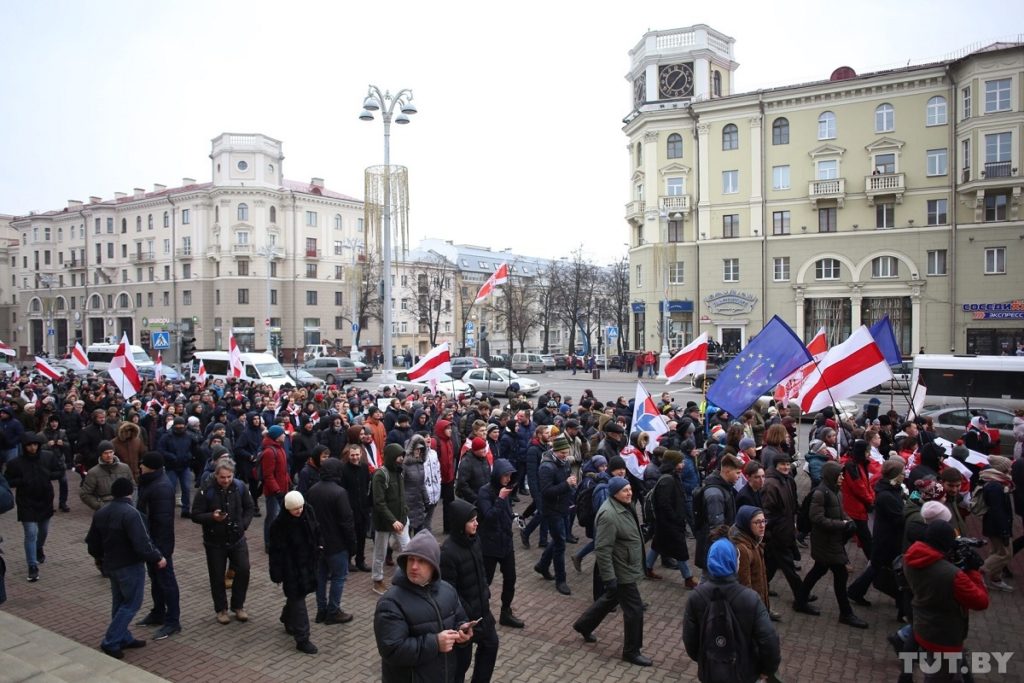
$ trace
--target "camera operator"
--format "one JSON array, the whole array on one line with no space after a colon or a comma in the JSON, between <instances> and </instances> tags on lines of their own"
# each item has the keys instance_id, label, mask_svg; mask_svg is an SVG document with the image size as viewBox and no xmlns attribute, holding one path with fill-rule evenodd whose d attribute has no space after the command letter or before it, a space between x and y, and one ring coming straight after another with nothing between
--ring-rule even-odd
<instances>
[{"instance_id":1,"label":"camera operator","mask_svg":"<svg viewBox=\"0 0 1024 683\"><path fill-rule=\"evenodd\" d=\"M968 629L968 611L988 609L989 597L979 570L984 562L967 539L957 540L955 531L948 521L934 520L927 525L923 539L913 543L904 554L904 573L913 595L913 635L920 648L930 653L962 652ZM926 677L926 681L955 681L954 675L943 669L936 674Z\"/></svg>"}]
</instances>

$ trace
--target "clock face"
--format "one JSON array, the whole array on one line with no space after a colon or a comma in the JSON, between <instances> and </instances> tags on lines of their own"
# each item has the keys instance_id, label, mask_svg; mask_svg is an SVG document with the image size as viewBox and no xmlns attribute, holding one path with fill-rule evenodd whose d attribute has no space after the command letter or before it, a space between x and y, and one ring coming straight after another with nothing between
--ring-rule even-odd
<instances>
[{"instance_id":1,"label":"clock face","mask_svg":"<svg viewBox=\"0 0 1024 683\"><path fill-rule=\"evenodd\" d=\"M638 108L646 102L646 73L642 73L633 81L634 97L634 105Z\"/></svg>"},{"instance_id":2,"label":"clock face","mask_svg":"<svg viewBox=\"0 0 1024 683\"><path fill-rule=\"evenodd\" d=\"M661 98L669 99L692 96L693 92L693 76L692 65L688 63L681 64L667 65L659 67L659 94Z\"/></svg>"}]
</instances>

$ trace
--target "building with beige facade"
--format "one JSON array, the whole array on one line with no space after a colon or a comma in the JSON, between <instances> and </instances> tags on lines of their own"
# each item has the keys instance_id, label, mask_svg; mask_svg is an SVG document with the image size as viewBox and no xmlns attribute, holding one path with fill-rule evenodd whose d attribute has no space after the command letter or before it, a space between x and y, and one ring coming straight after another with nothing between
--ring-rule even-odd
<instances>
[{"instance_id":1,"label":"building with beige facade","mask_svg":"<svg viewBox=\"0 0 1024 683\"><path fill-rule=\"evenodd\" d=\"M824 325L833 344L845 338L853 328L889 316L904 355L926 352L1011 353L1024 338L1024 275L1014 265L1024 259L1024 217L1020 213L1024 119L1024 43L998 43L946 61L859 75L850 67L837 67L826 80L750 92L735 92L734 40L703 24L686 28L648 32L630 52L633 105L623 128L628 140L630 261L633 348L661 350L666 327L669 348L678 348L703 331L728 348L739 349L776 314L807 340Z\"/></svg>"}]
</instances>

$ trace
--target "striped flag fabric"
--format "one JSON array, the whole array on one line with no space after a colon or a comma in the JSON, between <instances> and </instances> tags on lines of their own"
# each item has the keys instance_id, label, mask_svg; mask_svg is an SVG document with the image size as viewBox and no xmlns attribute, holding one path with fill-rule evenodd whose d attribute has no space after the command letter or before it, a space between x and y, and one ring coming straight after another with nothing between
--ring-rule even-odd
<instances>
[{"instance_id":1,"label":"striped flag fabric","mask_svg":"<svg viewBox=\"0 0 1024 683\"><path fill-rule=\"evenodd\" d=\"M236 378L241 378L244 370L239 347L233 335L229 333L229 365L231 375Z\"/></svg>"},{"instance_id":2,"label":"striped flag fabric","mask_svg":"<svg viewBox=\"0 0 1024 683\"><path fill-rule=\"evenodd\" d=\"M204 363L202 359L200 359L199 366L197 374L197 381L203 384L205 384L207 380L208 376Z\"/></svg>"},{"instance_id":3,"label":"striped flag fabric","mask_svg":"<svg viewBox=\"0 0 1024 683\"><path fill-rule=\"evenodd\" d=\"M108 372L122 394L127 400L142 390L142 381L133 358L129 340L125 332L109 365Z\"/></svg>"},{"instance_id":4,"label":"striped flag fabric","mask_svg":"<svg viewBox=\"0 0 1024 683\"><path fill-rule=\"evenodd\" d=\"M706 373L708 350L708 333L702 333L692 342L680 351L667 362L664 369L666 384L679 381L690 375L697 375Z\"/></svg>"},{"instance_id":5,"label":"striped flag fabric","mask_svg":"<svg viewBox=\"0 0 1024 683\"><path fill-rule=\"evenodd\" d=\"M34 357L35 367L34 365L36 371L50 379L56 381L61 379L61 374L43 358L37 356Z\"/></svg>"},{"instance_id":6,"label":"striped flag fabric","mask_svg":"<svg viewBox=\"0 0 1024 683\"><path fill-rule=\"evenodd\" d=\"M438 378L452 371L450 354L448 342L443 342L420 359L407 373L409 381L428 381L432 378Z\"/></svg>"},{"instance_id":7,"label":"striped flag fabric","mask_svg":"<svg viewBox=\"0 0 1024 683\"><path fill-rule=\"evenodd\" d=\"M495 287L507 283L509 270L507 263L502 263L497 269L483 284L477 294L474 304L482 303L493 291Z\"/></svg>"},{"instance_id":8,"label":"striped flag fabric","mask_svg":"<svg viewBox=\"0 0 1024 683\"><path fill-rule=\"evenodd\" d=\"M88 369L89 362L86 354L80 343L77 340L71 352L70 360L73 366L77 369L84 371Z\"/></svg>"},{"instance_id":9,"label":"striped flag fabric","mask_svg":"<svg viewBox=\"0 0 1024 683\"><path fill-rule=\"evenodd\" d=\"M773 395L776 401L787 407L790 401L798 397L803 383L812 373L816 363L822 359L828 350L827 334L825 328L821 327L806 348L814 359L800 368L779 383Z\"/></svg>"},{"instance_id":10,"label":"striped flag fabric","mask_svg":"<svg viewBox=\"0 0 1024 683\"><path fill-rule=\"evenodd\" d=\"M0 353L8 356L13 357L17 355L17 352L10 346L4 342L0 341Z\"/></svg>"},{"instance_id":11,"label":"striped flag fabric","mask_svg":"<svg viewBox=\"0 0 1024 683\"><path fill-rule=\"evenodd\" d=\"M876 343L867 327L862 325L844 342L830 349L803 385L798 401L804 414L813 413L833 403L865 391L892 377L892 372L883 353Z\"/></svg>"}]
</instances>

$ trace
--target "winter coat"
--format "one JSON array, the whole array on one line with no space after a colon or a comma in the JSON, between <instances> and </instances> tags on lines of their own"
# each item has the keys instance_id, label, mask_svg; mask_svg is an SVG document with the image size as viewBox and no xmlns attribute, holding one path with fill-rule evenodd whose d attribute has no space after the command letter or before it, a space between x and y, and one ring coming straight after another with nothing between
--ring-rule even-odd
<instances>
[{"instance_id":1,"label":"winter coat","mask_svg":"<svg viewBox=\"0 0 1024 683\"><path fill-rule=\"evenodd\" d=\"M674 474L674 465L668 463L662 466L662 474L650 495L654 496L653 502L656 522L651 547L663 556L682 561L689 560L689 555L686 540L686 510L685 495L680 481Z\"/></svg>"},{"instance_id":2,"label":"winter coat","mask_svg":"<svg viewBox=\"0 0 1024 683\"><path fill-rule=\"evenodd\" d=\"M475 505L479 489L490 481L491 468L486 457L479 457L474 453L470 452L459 462L456 484L456 496Z\"/></svg>"},{"instance_id":3,"label":"winter coat","mask_svg":"<svg viewBox=\"0 0 1024 683\"><path fill-rule=\"evenodd\" d=\"M543 499L542 512L546 515L565 516L573 502L573 488L569 486L567 480L570 475L570 470L568 465L557 458L552 451L546 451L542 456L537 476L540 493Z\"/></svg>"},{"instance_id":4,"label":"winter coat","mask_svg":"<svg viewBox=\"0 0 1024 683\"><path fill-rule=\"evenodd\" d=\"M411 427L404 429L397 427L397 426L388 431L386 443L389 444L394 443L404 448L408 442L412 437L414 433Z\"/></svg>"},{"instance_id":5,"label":"winter coat","mask_svg":"<svg viewBox=\"0 0 1024 683\"><path fill-rule=\"evenodd\" d=\"M923 649L933 652L961 652L968 630L968 610L983 610L989 607L989 597L980 572L976 570L962 571L946 559L943 552L921 541L912 544L904 555L904 573L913 596L912 602L915 640Z\"/></svg>"},{"instance_id":6,"label":"winter coat","mask_svg":"<svg viewBox=\"0 0 1024 683\"><path fill-rule=\"evenodd\" d=\"M701 568L705 568L706 560L710 547L710 530L720 525L730 525L734 522L737 508L735 500L736 494L735 488L724 480L719 471L711 473L705 480L703 487L703 503L704 507L703 516L706 525L694 529L696 558L694 563ZM701 512L695 509L695 515Z\"/></svg>"},{"instance_id":7,"label":"winter coat","mask_svg":"<svg viewBox=\"0 0 1024 683\"><path fill-rule=\"evenodd\" d=\"M795 544L796 538L795 523L798 507L796 484L790 476L784 475L773 468L766 472L765 484L761 492L764 512L767 520L765 540L767 545L782 549L792 548Z\"/></svg>"},{"instance_id":8,"label":"winter coat","mask_svg":"<svg viewBox=\"0 0 1024 683\"><path fill-rule=\"evenodd\" d=\"M165 457L165 466L168 471L182 472L190 466L194 453L198 448L192 436L185 431L177 432L172 428L161 437L159 441L158 449Z\"/></svg>"},{"instance_id":9,"label":"winter coat","mask_svg":"<svg viewBox=\"0 0 1024 683\"><path fill-rule=\"evenodd\" d=\"M851 459L847 459L843 468L842 498L843 510L850 519L861 521L867 521L869 512L873 509L875 501L874 490L866 466L859 466Z\"/></svg>"},{"instance_id":10,"label":"winter coat","mask_svg":"<svg viewBox=\"0 0 1024 683\"><path fill-rule=\"evenodd\" d=\"M1011 497L1003 483L996 481L986 481L983 486L981 491L988 509L982 518L982 534L989 538L997 538L1008 539L1012 536L1013 514Z\"/></svg>"},{"instance_id":11,"label":"winter coat","mask_svg":"<svg viewBox=\"0 0 1024 683\"><path fill-rule=\"evenodd\" d=\"M233 456L238 464L238 471L244 481L249 479L248 471L251 470L260 452L263 438L263 430L258 424L254 424L254 419L258 414L250 413L245 427L234 442Z\"/></svg>"},{"instance_id":12,"label":"winter coat","mask_svg":"<svg viewBox=\"0 0 1024 683\"><path fill-rule=\"evenodd\" d=\"M397 462L397 456L384 454L384 466L375 471L371 480L373 510L372 515L373 528L377 531L385 531L392 532L394 522L407 523L408 519L408 508L405 501L404 482L402 475L402 465Z\"/></svg>"},{"instance_id":13,"label":"winter coat","mask_svg":"<svg viewBox=\"0 0 1024 683\"><path fill-rule=\"evenodd\" d=\"M305 497L306 503L313 507L321 532L325 555L330 556L346 550L351 557L355 552L356 546L353 512L347 491L341 486L342 464L334 459L324 461L321 480L311 487Z\"/></svg>"},{"instance_id":14,"label":"winter coat","mask_svg":"<svg viewBox=\"0 0 1024 683\"><path fill-rule=\"evenodd\" d=\"M332 427L320 431L317 437L319 444L327 446L331 457L341 459L344 447L349 443L349 436L344 428L336 430ZM357 437L355 443L359 442Z\"/></svg>"},{"instance_id":15,"label":"winter coat","mask_svg":"<svg viewBox=\"0 0 1024 683\"><path fill-rule=\"evenodd\" d=\"M769 590L764 555L763 542L758 541L748 532L738 528L734 525L730 530L729 538L737 549L738 559L737 578L740 584L747 586L756 592L765 606L770 608Z\"/></svg>"},{"instance_id":16,"label":"winter coat","mask_svg":"<svg viewBox=\"0 0 1024 683\"><path fill-rule=\"evenodd\" d=\"M162 556L153 544L146 530L143 517L133 505L129 497L116 498L108 505L94 515L86 539L89 554L100 562L104 571L110 572L144 562L159 562Z\"/></svg>"},{"instance_id":17,"label":"winter coat","mask_svg":"<svg viewBox=\"0 0 1024 683\"><path fill-rule=\"evenodd\" d=\"M601 579L606 583L616 579L620 584L636 584L644 577L644 552L643 539L638 520L632 506L626 505L609 496L597 512L595 520L595 546L596 566Z\"/></svg>"},{"instance_id":18,"label":"winter coat","mask_svg":"<svg viewBox=\"0 0 1024 683\"><path fill-rule=\"evenodd\" d=\"M114 481L120 478L132 480L132 475L128 466L118 460L115 456L110 464L100 462L89 470L79 490L80 500L93 510L98 510L112 499L111 488Z\"/></svg>"},{"instance_id":19,"label":"winter coat","mask_svg":"<svg viewBox=\"0 0 1024 683\"><path fill-rule=\"evenodd\" d=\"M357 528L365 528L369 525L372 504L370 493L370 474L366 464L353 465L345 461L342 465L341 485L346 490L352 510L354 523Z\"/></svg>"},{"instance_id":20,"label":"winter coat","mask_svg":"<svg viewBox=\"0 0 1024 683\"><path fill-rule=\"evenodd\" d=\"M320 469L307 462L300 470L296 478L295 489L305 495L314 485L320 481Z\"/></svg>"},{"instance_id":21,"label":"winter coat","mask_svg":"<svg viewBox=\"0 0 1024 683\"><path fill-rule=\"evenodd\" d=\"M512 526L514 517L509 497L503 499L498 495L501 489L501 476L514 471L512 465L506 460L498 458L495 462L491 475L490 482L479 490L476 505L479 512L479 526L477 534L479 538L482 554L487 557L503 558L514 553L513 533Z\"/></svg>"},{"instance_id":22,"label":"winter coat","mask_svg":"<svg viewBox=\"0 0 1024 683\"><path fill-rule=\"evenodd\" d=\"M39 433L43 436L46 443L45 448L53 452L54 456L58 459L61 467L66 470L68 466L72 461L71 456L71 446L68 435L65 430L59 427L55 430L46 429ZM63 442L62 446L57 445L58 441ZM53 445L49 445L52 441Z\"/></svg>"},{"instance_id":23,"label":"winter coat","mask_svg":"<svg viewBox=\"0 0 1024 683\"><path fill-rule=\"evenodd\" d=\"M227 488L221 488L215 479L201 489L192 502L191 518L193 522L203 526L203 545L220 547L231 546L244 541L244 534L254 517L255 505L248 487L236 477ZM213 512L219 509L227 514L227 518L219 522L213 519Z\"/></svg>"},{"instance_id":24,"label":"winter coat","mask_svg":"<svg viewBox=\"0 0 1024 683\"><path fill-rule=\"evenodd\" d=\"M288 475L288 459L283 444L265 436L263 440L261 462L264 495L268 497L286 494L290 489L291 481Z\"/></svg>"},{"instance_id":25,"label":"winter coat","mask_svg":"<svg viewBox=\"0 0 1024 683\"><path fill-rule=\"evenodd\" d=\"M91 423L83 428L79 436L77 447L80 455L80 462L87 471L98 463L100 454L97 448L100 442L106 440L113 441L116 435L114 427L106 423L102 425Z\"/></svg>"},{"instance_id":26,"label":"winter coat","mask_svg":"<svg viewBox=\"0 0 1024 683\"><path fill-rule=\"evenodd\" d=\"M16 448L20 446L25 432L23 424L15 417L13 408L5 407L0 412L4 412L9 415L9 419L5 420L0 420L0 446L5 450Z\"/></svg>"},{"instance_id":27,"label":"winter coat","mask_svg":"<svg viewBox=\"0 0 1024 683\"><path fill-rule=\"evenodd\" d=\"M437 453L428 442L427 447L426 455L424 459L424 483L427 491L428 505L434 505L439 501L441 494L441 475L440 464Z\"/></svg>"},{"instance_id":28,"label":"winter coat","mask_svg":"<svg viewBox=\"0 0 1024 683\"><path fill-rule=\"evenodd\" d=\"M289 473L294 475L301 471L304 466L312 455L315 448L318 444L318 436L316 432L304 426L292 435L292 456L289 465ZM344 433L342 435L344 439Z\"/></svg>"},{"instance_id":29,"label":"winter coat","mask_svg":"<svg viewBox=\"0 0 1024 683\"><path fill-rule=\"evenodd\" d=\"M452 502L450 513L451 533L442 545L440 562L441 578L455 588L468 619L473 620L484 617L484 622L473 628L493 628L493 619L489 606L490 592L479 541L477 535L469 536L465 533L465 524L477 514L474 505L462 500Z\"/></svg>"},{"instance_id":30,"label":"winter coat","mask_svg":"<svg viewBox=\"0 0 1024 683\"><path fill-rule=\"evenodd\" d=\"M425 481L425 470L423 461L420 456L407 453L402 466L402 476L404 480L404 494L409 516L409 524L414 529L419 529L423 527L425 520L426 508L428 504L428 499ZM421 440L423 437L413 437Z\"/></svg>"},{"instance_id":31,"label":"winter coat","mask_svg":"<svg viewBox=\"0 0 1024 683\"><path fill-rule=\"evenodd\" d=\"M826 463L822 471L823 481L812 493L809 516L812 525L811 536L811 556L815 561L830 564L848 564L848 558L845 547L846 543L847 519L843 511L837 482L841 469L839 463Z\"/></svg>"},{"instance_id":32,"label":"winter coat","mask_svg":"<svg viewBox=\"0 0 1024 683\"><path fill-rule=\"evenodd\" d=\"M449 484L454 482L456 477L456 448L453 439L444 435L445 429L452 425L450 421L441 419L434 425L434 447L438 456L442 484Z\"/></svg>"},{"instance_id":33,"label":"winter coat","mask_svg":"<svg viewBox=\"0 0 1024 683\"><path fill-rule=\"evenodd\" d=\"M288 598L302 598L316 590L319 558L323 550L323 541L313 506L306 505L298 518L285 509L280 512L270 526L268 547L270 578L272 582L281 584L284 594Z\"/></svg>"},{"instance_id":34,"label":"winter coat","mask_svg":"<svg viewBox=\"0 0 1024 683\"><path fill-rule=\"evenodd\" d=\"M112 441L115 453L119 460L127 465L132 473L133 481L137 482L140 471L139 467L142 456L148 449L146 444L140 436L141 430L137 424L127 421L120 424L117 431L117 437Z\"/></svg>"},{"instance_id":35,"label":"winter coat","mask_svg":"<svg viewBox=\"0 0 1024 683\"><path fill-rule=\"evenodd\" d=\"M56 456L50 450L38 449L35 455L30 455L26 452L7 464L6 475L10 487L15 490L15 501L17 508L17 522L42 522L52 517L54 512L54 498L53 481L61 478L64 472Z\"/></svg>"},{"instance_id":36,"label":"winter coat","mask_svg":"<svg viewBox=\"0 0 1024 683\"><path fill-rule=\"evenodd\" d=\"M140 475L139 480L137 509L145 516L147 530L153 543L165 557L170 557L173 553L175 545L174 523L175 515L175 486L171 483L163 468Z\"/></svg>"},{"instance_id":37,"label":"winter coat","mask_svg":"<svg viewBox=\"0 0 1024 683\"><path fill-rule=\"evenodd\" d=\"M743 506L747 505L752 507L763 508L763 489L755 491L748 482L744 487L737 492L736 499L736 508L738 509Z\"/></svg>"},{"instance_id":38,"label":"winter coat","mask_svg":"<svg viewBox=\"0 0 1024 683\"><path fill-rule=\"evenodd\" d=\"M904 527L904 505L901 487L882 480L875 485L875 517L872 536L872 549L871 562L879 566L891 567L893 560L901 553Z\"/></svg>"}]
</instances>

